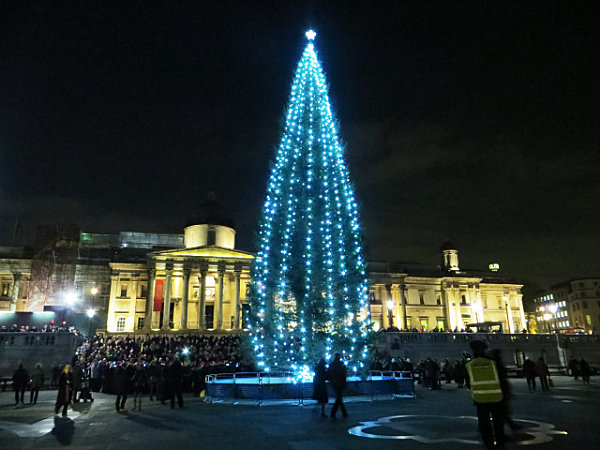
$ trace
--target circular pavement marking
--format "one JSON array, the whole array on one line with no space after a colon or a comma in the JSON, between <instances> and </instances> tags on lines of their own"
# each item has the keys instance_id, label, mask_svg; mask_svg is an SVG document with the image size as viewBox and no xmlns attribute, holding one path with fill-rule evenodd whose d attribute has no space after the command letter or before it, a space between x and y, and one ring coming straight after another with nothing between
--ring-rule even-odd
<instances>
[{"instance_id":1,"label":"circular pavement marking","mask_svg":"<svg viewBox=\"0 0 600 450\"><path fill-rule=\"evenodd\" d=\"M362 422L357 426L348 429L349 434L360 437L376 439L412 440L427 444L434 444L448 442L454 442L471 445L481 445L477 428L477 418L473 416L412 415L385 416L373 421ZM535 445L549 442L553 440L553 435L567 435L566 431L556 430L553 424L523 419L512 419L521 426L521 430L513 436L512 443L520 445Z\"/></svg>"}]
</instances>

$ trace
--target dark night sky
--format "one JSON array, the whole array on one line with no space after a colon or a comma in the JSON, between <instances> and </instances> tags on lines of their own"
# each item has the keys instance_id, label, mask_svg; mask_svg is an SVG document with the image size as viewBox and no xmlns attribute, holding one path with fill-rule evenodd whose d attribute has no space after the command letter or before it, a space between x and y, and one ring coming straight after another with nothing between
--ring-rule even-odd
<instances>
[{"instance_id":1,"label":"dark night sky","mask_svg":"<svg viewBox=\"0 0 600 450\"><path fill-rule=\"evenodd\" d=\"M0 19L0 241L9 245L17 217L26 237L39 222L73 222L90 231L105 232L122 230L181 232L186 220L212 189L231 212L238 231L238 248L253 250L260 208L264 199L269 164L277 144L293 73L305 43L304 32L310 25L318 32L316 46L331 86L330 94L346 146L346 157L361 206L369 259L437 263L440 244L447 239L458 245L463 268L477 268L494 261L525 282L544 287L570 278L600 275L600 193L597 48L593 46L598 10L551 2L248 2L216 1L197 2L75 2L5 3Z\"/></svg>"}]
</instances>

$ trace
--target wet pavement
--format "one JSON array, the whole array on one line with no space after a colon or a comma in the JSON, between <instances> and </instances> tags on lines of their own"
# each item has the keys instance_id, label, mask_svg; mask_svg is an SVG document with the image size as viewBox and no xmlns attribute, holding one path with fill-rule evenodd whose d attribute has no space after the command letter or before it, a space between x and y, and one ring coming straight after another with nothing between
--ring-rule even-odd
<instances>
[{"instance_id":1,"label":"wet pavement","mask_svg":"<svg viewBox=\"0 0 600 450\"><path fill-rule=\"evenodd\" d=\"M307 450L352 449L483 449L476 427L475 411L469 399L469 391L444 383L442 391L432 391L417 387L417 398L348 403L349 418L321 418L317 406L256 406L206 403L197 398L185 397L184 409L172 409L145 398L141 411L131 411L132 399L127 400L126 413L118 414L114 409L114 396L96 394L94 404L76 404L74 411L69 409L68 418L54 417L53 408L56 391L42 391L37 405L14 406L14 393L0 392L0 449L45 448L107 449L140 448L145 450L175 448L230 449L284 449ZM511 380L514 392L513 418L522 428L515 434L509 434L511 441L506 448L559 449L600 448L600 431L598 416L600 409L600 387L593 378L589 387L566 377L554 377L554 388L549 392L528 392L524 380Z\"/></svg>"}]
</instances>

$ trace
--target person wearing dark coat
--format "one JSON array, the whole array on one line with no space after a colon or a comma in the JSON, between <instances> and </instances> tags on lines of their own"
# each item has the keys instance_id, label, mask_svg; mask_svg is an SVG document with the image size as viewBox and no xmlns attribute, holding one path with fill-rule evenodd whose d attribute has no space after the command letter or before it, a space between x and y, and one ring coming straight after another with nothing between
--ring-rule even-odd
<instances>
[{"instance_id":1,"label":"person wearing dark coat","mask_svg":"<svg viewBox=\"0 0 600 450\"><path fill-rule=\"evenodd\" d=\"M322 358L317 364L315 368L315 374L313 378L313 393L312 398L317 401L320 406L321 404L321 416L326 418L325 410L325 406L328 402L328 396L326 380L327 380L327 372L325 359Z\"/></svg>"},{"instance_id":2,"label":"person wearing dark coat","mask_svg":"<svg viewBox=\"0 0 600 450\"><path fill-rule=\"evenodd\" d=\"M72 368L73 388L72 399L73 403L78 403L78 392L80 392L83 378L83 371L81 366L77 363L75 363Z\"/></svg>"},{"instance_id":3,"label":"person wearing dark coat","mask_svg":"<svg viewBox=\"0 0 600 450\"><path fill-rule=\"evenodd\" d=\"M45 379L44 372L40 363L37 363L31 376L30 387L30 404L36 404L38 399L39 391L44 385Z\"/></svg>"},{"instance_id":4,"label":"person wearing dark coat","mask_svg":"<svg viewBox=\"0 0 600 450\"><path fill-rule=\"evenodd\" d=\"M526 378L529 391L536 391L536 366L534 362L527 356L523 364L523 371Z\"/></svg>"},{"instance_id":5,"label":"person wearing dark coat","mask_svg":"<svg viewBox=\"0 0 600 450\"><path fill-rule=\"evenodd\" d=\"M543 391L548 391L549 389L548 381L549 371L548 367L544 360L541 356L536 363L535 367L537 375L540 379L540 383Z\"/></svg>"},{"instance_id":6,"label":"person wearing dark coat","mask_svg":"<svg viewBox=\"0 0 600 450\"><path fill-rule=\"evenodd\" d=\"M116 394L117 394L115 403L116 411L119 412L124 409L130 387L130 380L127 368L122 364L116 368L112 380L113 384L113 388Z\"/></svg>"},{"instance_id":7,"label":"person wearing dark coat","mask_svg":"<svg viewBox=\"0 0 600 450\"><path fill-rule=\"evenodd\" d=\"M578 380L580 368L578 361L573 357L571 357L568 365L569 373L574 379L576 381Z\"/></svg>"},{"instance_id":8,"label":"person wearing dark coat","mask_svg":"<svg viewBox=\"0 0 600 450\"><path fill-rule=\"evenodd\" d=\"M338 407L340 408L344 417L348 416L343 400L343 392L346 386L346 378L347 372L345 366L341 360L341 354L336 353L333 361L330 365L328 371L328 378L334 390L336 397L336 399L331 411L331 417L335 419Z\"/></svg>"},{"instance_id":9,"label":"person wearing dark coat","mask_svg":"<svg viewBox=\"0 0 600 450\"><path fill-rule=\"evenodd\" d=\"M178 360L174 360L171 364L168 369L167 374L167 388L169 395L172 410L174 408L175 396L177 396L177 399L179 408L183 408L183 399L182 395L183 381L183 368Z\"/></svg>"},{"instance_id":10,"label":"person wearing dark coat","mask_svg":"<svg viewBox=\"0 0 600 450\"><path fill-rule=\"evenodd\" d=\"M57 398L55 406L55 414L59 414L58 413L61 407L63 407L62 416L65 417L67 416L67 408L71 401L72 387L72 377L71 366L68 364L66 364L58 378L58 391Z\"/></svg>"},{"instance_id":11,"label":"person wearing dark coat","mask_svg":"<svg viewBox=\"0 0 600 450\"><path fill-rule=\"evenodd\" d=\"M582 378L584 384L590 384L590 381L591 369L588 363L582 358L579 362L578 366L579 368L579 372Z\"/></svg>"},{"instance_id":12,"label":"person wearing dark coat","mask_svg":"<svg viewBox=\"0 0 600 450\"><path fill-rule=\"evenodd\" d=\"M144 392L148 383L148 372L145 364L140 361L136 365L135 372L132 379L133 384L134 404L133 411L137 410L141 411L142 399L142 395Z\"/></svg>"},{"instance_id":13,"label":"person wearing dark coat","mask_svg":"<svg viewBox=\"0 0 600 450\"><path fill-rule=\"evenodd\" d=\"M18 405L19 401L24 405L24 394L29 382L29 375L26 369L24 369L22 364L19 364L18 368L14 371L12 378L13 384L13 388L15 392L15 404Z\"/></svg>"}]
</instances>

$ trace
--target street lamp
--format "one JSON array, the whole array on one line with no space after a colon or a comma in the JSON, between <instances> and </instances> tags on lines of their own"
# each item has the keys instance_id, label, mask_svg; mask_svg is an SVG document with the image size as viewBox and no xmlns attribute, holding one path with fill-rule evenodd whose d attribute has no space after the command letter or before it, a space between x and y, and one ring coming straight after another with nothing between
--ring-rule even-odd
<instances>
[{"instance_id":1,"label":"street lamp","mask_svg":"<svg viewBox=\"0 0 600 450\"><path fill-rule=\"evenodd\" d=\"M91 308L86 311L86 315L87 315L89 319L89 323L88 340L91 340L91 336L92 320L95 315L96 311L92 308Z\"/></svg>"},{"instance_id":2,"label":"street lamp","mask_svg":"<svg viewBox=\"0 0 600 450\"><path fill-rule=\"evenodd\" d=\"M556 316L556 314L558 310L558 306L555 304L550 304L548 308L551 313L553 318L554 326L555 331L558 331Z\"/></svg>"},{"instance_id":3,"label":"street lamp","mask_svg":"<svg viewBox=\"0 0 600 450\"><path fill-rule=\"evenodd\" d=\"M388 315L389 326L392 327L393 325L393 315L394 301L390 299L390 300L387 301Z\"/></svg>"}]
</instances>

